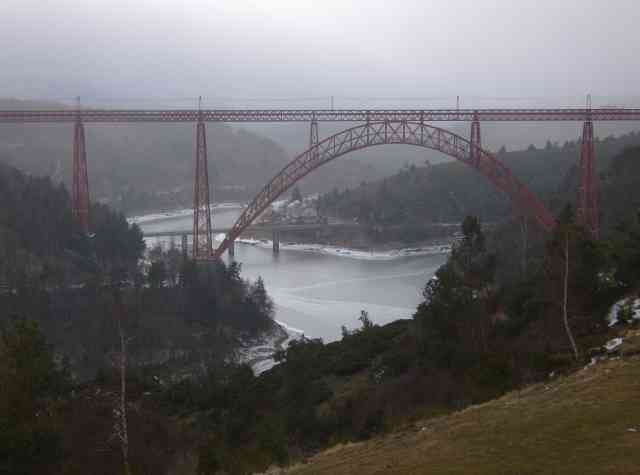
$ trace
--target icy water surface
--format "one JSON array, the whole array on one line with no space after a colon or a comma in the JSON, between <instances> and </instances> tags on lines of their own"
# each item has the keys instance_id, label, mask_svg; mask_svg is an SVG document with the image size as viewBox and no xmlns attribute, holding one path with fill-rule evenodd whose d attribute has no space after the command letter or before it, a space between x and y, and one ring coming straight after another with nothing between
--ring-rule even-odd
<instances>
[{"instance_id":1,"label":"icy water surface","mask_svg":"<svg viewBox=\"0 0 640 475\"><path fill-rule=\"evenodd\" d=\"M281 247L279 256L273 256L270 247L244 243L237 243L235 259L242 264L242 277L253 280L261 276L276 305L276 319L286 325L303 331L306 336L320 338L326 341L339 340L342 324L352 329L359 326L358 318L362 309L366 310L375 323L386 323L397 319L410 317L422 299L421 292L426 282L446 259L445 253L403 256L396 253L371 253L329 249L324 252L322 248L310 246L310 251L300 250L306 246ZM178 216L153 215L141 218L138 223L144 231L150 232L191 229L192 216L186 212ZM214 227L231 227L241 209L228 207L214 209ZM150 238L149 246L155 241Z\"/></svg>"}]
</instances>

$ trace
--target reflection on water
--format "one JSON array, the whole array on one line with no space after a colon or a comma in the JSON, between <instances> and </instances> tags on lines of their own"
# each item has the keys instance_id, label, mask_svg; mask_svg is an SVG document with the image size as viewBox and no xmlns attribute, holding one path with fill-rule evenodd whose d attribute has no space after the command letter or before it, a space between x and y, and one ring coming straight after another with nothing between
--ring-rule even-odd
<instances>
[{"instance_id":1,"label":"reflection on water","mask_svg":"<svg viewBox=\"0 0 640 475\"><path fill-rule=\"evenodd\" d=\"M276 319L290 326L302 330L307 336L323 338L326 342L339 339L342 325L352 328L359 326L358 318L362 309L366 310L375 323L386 323L396 319L410 317L422 299L421 292L426 282L446 259L445 255L414 256L385 261L366 260L303 252L282 250L278 256L274 256L270 250L237 243L235 260L242 263L242 277L254 280L259 276L263 277L267 289L276 304ZM192 221L190 215L177 218L165 219L140 224L143 231L189 230ZM239 210L214 210L214 227L231 226L239 214Z\"/></svg>"}]
</instances>

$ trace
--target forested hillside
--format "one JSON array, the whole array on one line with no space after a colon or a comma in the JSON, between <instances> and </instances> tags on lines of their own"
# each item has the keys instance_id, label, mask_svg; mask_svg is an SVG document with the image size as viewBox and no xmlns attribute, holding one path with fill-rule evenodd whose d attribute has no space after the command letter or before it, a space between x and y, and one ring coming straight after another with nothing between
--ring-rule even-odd
<instances>
[{"instance_id":1,"label":"forested hillside","mask_svg":"<svg viewBox=\"0 0 640 475\"><path fill-rule=\"evenodd\" d=\"M486 222L503 220L513 212L508 198L493 188L484 177L459 162L449 162L426 167L407 166L391 177L371 183L362 183L359 187L342 191L336 190L322 196L320 204L324 213L350 219L357 218L360 222L374 226L399 226L404 228L407 242L421 237L421 225L427 222L459 222L467 215L476 215ZM566 202L575 200L577 185L576 167L580 156L580 144L576 142L567 142L562 145L548 143L545 148L537 149L532 146L526 150L509 152L499 151L496 157L507 165L518 179L544 200L557 213ZM615 138L610 137L596 141L597 164L599 173L606 174L612 158L626 147L640 144L640 134L632 133Z\"/></svg>"},{"instance_id":2,"label":"forested hillside","mask_svg":"<svg viewBox=\"0 0 640 475\"><path fill-rule=\"evenodd\" d=\"M241 279L239 265L226 266L221 262L198 266L176 250L152 250L144 260L144 243L138 226L128 224L124 216L103 205L91 206L91 236L77 234L72 225L69 195L64 187L53 184L49 178L32 177L0 163L0 317L0 474L119 473L122 466L119 444L129 418L132 449L140 453L131 457L132 473L164 473L188 439L154 402L142 401L150 394L148 385L190 378L224 366L240 343L277 330L272 320L273 306L260 280L252 285ZM134 398L139 402L133 410L127 406Z\"/></svg>"},{"instance_id":3,"label":"forested hillside","mask_svg":"<svg viewBox=\"0 0 640 475\"><path fill-rule=\"evenodd\" d=\"M117 343L118 318L123 318L122 328L126 328L134 342L131 346L131 362L133 366L165 367L178 371L221 361L233 350L241 336L255 336L274 329L271 304L262 284L250 285L241 278L239 264L227 266L220 262L198 267L175 248L165 252L153 249L143 261L144 244L141 232L136 225L129 225L123 215L101 205L91 206L91 236L81 235L73 231L69 195L64 187L52 184L49 178L37 178L0 164L0 199L3 205L0 211L0 321L16 317L26 317L39 321L49 342L54 344L69 363L74 374L82 379L94 376L97 370L109 364L109 355Z\"/></svg>"},{"instance_id":4,"label":"forested hillside","mask_svg":"<svg viewBox=\"0 0 640 475\"><path fill-rule=\"evenodd\" d=\"M114 212L104 205L92 205L90 210L93 238L76 234L72 225L70 196L63 186L54 184L50 179L32 176L0 163L0 195L3 205L0 211L0 280L13 290L28 286L54 287L76 284L101 269L106 272L126 269L137 262L144 248L141 232L136 225L130 226L122 215Z\"/></svg>"}]
</instances>

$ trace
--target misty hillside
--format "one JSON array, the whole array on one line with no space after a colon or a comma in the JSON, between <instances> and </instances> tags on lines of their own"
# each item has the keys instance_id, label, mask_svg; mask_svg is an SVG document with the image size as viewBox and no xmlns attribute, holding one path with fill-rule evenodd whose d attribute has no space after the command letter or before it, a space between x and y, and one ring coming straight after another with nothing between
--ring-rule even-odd
<instances>
[{"instance_id":1,"label":"misty hillside","mask_svg":"<svg viewBox=\"0 0 640 475\"><path fill-rule=\"evenodd\" d=\"M460 162L446 162L427 167L404 166L399 172L387 178L342 191L336 190L321 197L321 206L327 214L348 218L357 218L360 222L376 225L396 225L405 227L408 235L417 234L414 228L425 222L453 222L462 220L468 214L476 215L487 221L501 220L511 215L511 205L507 197L493 188L484 177ZM567 202L574 202L578 187L576 169L580 154L580 142L568 141L561 145L549 143L543 148L530 147L525 150L508 152L503 150L498 153L497 158L507 165L518 179L544 200L553 209ZM640 145L640 134L634 132L617 137L609 137L596 142L597 171L602 174L609 168L612 158L628 147Z\"/></svg>"},{"instance_id":2,"label":"misty hillside","mask_svg":"<svg viewBox=\"0 0 640 475\"><path fill-rule=\"evenodd\" d=\"M189 124L85 124L88 167L92 199L106 202L126 212L189 206L192 200L195 132L194 126ZM289 158L283 149L274 141L242 128L234 128L221 124L207 124L207 133L210 183L215 200L248 199L288 162ZM48 176L70 185L72 160L73 130L71 124L1 124L0 129L0 160L29 173ZM305 192L326 191L332 186L353 186L362 180L380 177L369 167L353 161L344 161L319 171L303 183ZM61 108L60 104L4 100L0 100L0 109L16 109Z\"/></svg>"}]
</instances>

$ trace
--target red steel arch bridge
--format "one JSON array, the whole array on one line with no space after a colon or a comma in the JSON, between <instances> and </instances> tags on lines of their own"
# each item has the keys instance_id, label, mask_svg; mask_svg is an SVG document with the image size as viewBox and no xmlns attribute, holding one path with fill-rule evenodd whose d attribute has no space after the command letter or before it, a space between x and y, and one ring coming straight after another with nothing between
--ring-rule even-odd
<instances>
[{"instance_id":1,"label":"red steel arch bridge","mask_svg":"<svg viewBox=\"0 0 640 475\"><path fill-rule=\"evenodd\" d=\"M194 185L193 258L198 259L217 258L232 245L235 239L279 196L314 169L349 152L373 146L389 144L407 144L437 150L462 162L484 175L494 186L509 196L516 208L532 217L543 230L550 231L555 225L555 217L533 193L523 184L491 153L481 147L480 122L511 122L570 121L583 123L581 151L579 159L580 183L577 200L578 219L597 239L599 231L599 200L595 161L593 121L640 121L640 109L624 108L587 108L513 109L229 109L201 109L133 110L97 109L16 110L0 110L0 123L70 123L73 127L73 156L72 207L74 222L79 232L88 233L90 229L89 208L89 192L84 123L158 123L194 123L196 130L195 176ZM245 123L250 122L306 122L310 124L309 148L288 163L258 194L244 211L219 247L213 250L205 122ZM358 124L319 141L318 122L344 122ZM470 139L431 125L435 122L460 122L470 122Z\"/></svg>"}]
</instances>

